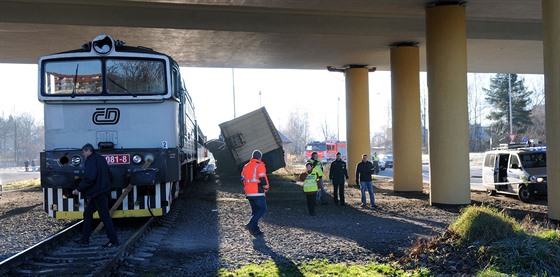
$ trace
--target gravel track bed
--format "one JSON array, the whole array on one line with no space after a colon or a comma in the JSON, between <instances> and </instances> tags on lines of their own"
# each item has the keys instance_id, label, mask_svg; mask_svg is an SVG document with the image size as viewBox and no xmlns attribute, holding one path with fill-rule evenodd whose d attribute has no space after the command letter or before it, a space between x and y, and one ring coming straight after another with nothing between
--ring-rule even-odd
<instances>
[{"instance_id":1,"label":"gravel track bed","mask_svg":"<svg viewBox=\"0 0 560 277\"><path fill-rule=\"evenodd\" d=\"M293 176L283 175L270 175L271 189L267 196L268 211L259 223L265 234L262 238L254 239L243 227L250 215L250 207L243 194L242 185L238 178L215 177L205 182L197 182L191 191L182 194L173 204L180 212L169 225L156 233L158 239L140 246L141 253L131 254L132 259L141 260L141 265L131 269L127 268L115 274L120 275L154 274L158 276L215 276L219 268L236 269L247 263L262 263L269 261L290 266L294 266L313 259L326 259L333 262L360 263L394 261L403 255L420 238L441 234L460 212L460 206L442 207L430 206L427 193L394 193L389 179L378 178L375 182L375 196L379 209L360 208L360 191L354 186L346 188L347 207L335 206L332 201L332 185L327 182L326 186L329 197L329 205L317 206L317 216L308 216L300 183L292 182ZM22 190L5 190L0 202L0 258L4 259L32 245L51 234L70 225L71 220L57 220L48 217L42 207L42 191L39 187ZM472 203L494 206L504 210L519 219L528 214L537 219L546 219L546 200L539 200L532 204L523 203L514 197L506 196L488 197L484 193L472 192Z\"/></svg>"},{"instance_id":2,"label":"gravel track bed","mask_svg":"<svg viewBox=\"0 0 560 277\"><path fill-rule=\"evenodd\" d=\"M41 187L35 187L26 189L12 190L5 188L0 199L0 260L3 260L37 243L50 235L71 225L74 220L59 220L48 217L43 208L43 195Z\"/></svg>"},{"instance_id":3,"label":"gravel track bed","mask_svg":"<svg viewBox=\"0 0 560 277\"><path fill-rule=\"evenodd\" d=\"M267 261L293 266L315 259L326 259L333 262L340 262L365 264L371 261L382 262L394 261L403 255L419 239L441 234L460 212L460 207L430 207L427 193L394 193L388 179L376 181L375 196L379 209L360 208L360 191L355 187L346 188L347 206L334 206L332 199L332 184L326 183L330 204L317 207L317 216L308 216L301 185L283 177L271 176L271 189L267 195L268 210L260 223L264 236L260 238L253 238L243 227L250 215L250 207L243 194L241 182L236 178L217 178L204 183L198 183L192 192L176 203L184 210L178 217L148 262L136 269L136 274L153 274L169 276L215 276L219 268L236 269L247 263L263 263ZM514 198L505 196L491 198L482 193L473 192L473 204L497 204L516 213L521 217L530 212L535 217L546 215L546 203L525 204Z\"/></svg>"}]
</instances>

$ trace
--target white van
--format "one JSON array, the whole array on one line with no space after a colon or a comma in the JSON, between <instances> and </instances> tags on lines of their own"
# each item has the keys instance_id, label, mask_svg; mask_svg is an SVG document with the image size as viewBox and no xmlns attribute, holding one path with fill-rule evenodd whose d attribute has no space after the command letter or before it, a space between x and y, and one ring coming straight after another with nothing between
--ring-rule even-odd
<instances>
[{"instance_id":1,"label":"white van","mask_svg":"<svg viewBox=\"0 0 560 277\"><path fill-rule=\"evenodd\" d=\"M528 145L509 145L503 145L498 149L486 152L482 170L483 182L489 196L493 196L498 193L513 194L518 196L521 201L526 202L531 202L537 196L547 196L546 147L525 147Z\"/></svg>"}]
</instances>

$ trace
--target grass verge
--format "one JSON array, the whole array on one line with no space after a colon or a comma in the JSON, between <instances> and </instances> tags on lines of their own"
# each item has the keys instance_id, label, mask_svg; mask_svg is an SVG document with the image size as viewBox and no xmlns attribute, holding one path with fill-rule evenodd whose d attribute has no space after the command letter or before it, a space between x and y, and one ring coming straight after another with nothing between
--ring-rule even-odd
<instances>
[{"instance_id":1,"label":"grass verge","mask_svg":"<svg viewBox=\"0 0 560 277\"><path fill-rule=\"evenodd\" d=\"M546 228L547 227L531 224L531 218L526 218L522 223L518 223L512 218L496 209L484 206L471 206L464 210L461 216L450 226L450 230L457 232L460 238L458 244L479 245L477 255L483 269L477 274L481 276L493 275L499 273L519 275L556 276L560 275L560 231Z\"/></svg>"},{"instance_id":2,"label":"grass verge","mask_svg":"<svg viewBox=\"0 0 560 277\"><path fill-rule=\"evenodd\" d=\"M470 206L463 210L461 214L449 227L443 235L420 242L413 246L410 253L400 261L404 268L414 268L420 266L430 269L431 274L437 275L456 274L483 276L560 276L560 231L551 225L544 226L533 223L531 218L527 217L520 223L503 212L486 206Z\"/></svg>"},{"instance_id":3,"label":"grass verge","mask_svg":"<svg viewBox=\"0 0 560 277\"><path fill-rule=\"evenodd\" d=\"M413 270L405 271L389 265L377 264L369 264L365 265L341 263L330 263L325 260L314 260L297 266L293 264L277 264L271 261L259 265L255 264L249 264L244 266L237 270L230 271L222 269L218 272L218 276L223 277L242 277L246 276L257 277L273 277L280 276L291 277L342 276L362 277L391 276L431 276L427 270Z\"/></svg>"},{"instance_id":4,"label":"grass verge","mask_svg":"<svg viewBox=\"0 0 560 277\"><path fill-rule=\"evenodd\" d=\"M2 185L4 189L19 189L35 187L39 187L40 185L40 180L38 179L34 179L32 180L23 181L19 182L16 182L4 184Z\"/></svg>"}]
</instances>

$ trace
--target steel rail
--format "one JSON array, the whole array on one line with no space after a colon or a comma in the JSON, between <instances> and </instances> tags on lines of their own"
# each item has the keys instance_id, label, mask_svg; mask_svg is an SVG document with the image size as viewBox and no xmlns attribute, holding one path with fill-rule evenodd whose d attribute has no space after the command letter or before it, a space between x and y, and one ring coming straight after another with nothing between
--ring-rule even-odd
<instances>
[{"instance_id":1,"label":"steel rail","mask_svg":"<svg viewBox=\"0 0 560 277\"><path fill-rule=\"evenodd\" d=\"M132 234L122 236L127 237L126 241L119 246L111 249L107 248L103 250L90 247L77 247L73 245L77 242L69 240L80 230L83 220L76 223L71 226L12 256L0 263L0 276L13 274L20 275L42 275L57 276L72 275L105 276L110 275L118 268L119 264L128 252L132 251L136 244L156 220L156 218L150 218L137 229L131 229Z\"/></svg>"},{"instance_id":2,"label":"steel rail","mask_svg":"<svg viewBox=\"0 0 560 277\"><path fill-rule=\"evenodd\" d=\"M46 249L55 245L69 236L78 231L78 227L84 222L81 220L71 226L56 233L46 238L32 246L0 262L0 275L5 275L6 273L20 265L26 261L32 258Z\"/></svg>"},{"instance_id":3,"label":"steel rail","mask_svg":"<svg viewBox=\"0 0 560 277\"><path fill-rule=\"evenodd\" d=\"M150 219L136 232L132 235L116 253L112 255L112 256L104 265L100 267L98 271L94 272L92 276L103 276L107 275L112 272L113 269L117 266L119 261L127 252L131 251L135 244L142 236L148 229L155 220L155 217L150 217Z\"/></svg>"}]
</instances>

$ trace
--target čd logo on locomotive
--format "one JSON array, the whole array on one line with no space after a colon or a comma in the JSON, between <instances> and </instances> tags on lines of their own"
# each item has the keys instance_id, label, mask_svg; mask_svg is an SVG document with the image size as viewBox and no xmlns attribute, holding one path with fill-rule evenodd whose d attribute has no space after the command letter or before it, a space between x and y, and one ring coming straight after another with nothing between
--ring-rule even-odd
<instances>
[{"instance_id":1,"label":"\u010dd logo on locomotive","mask_svg":"<svg viewBox=\"0 0 560 277\"><path fill-rule=\"evenodd\" d=\"M96 108L96 111L93 113L92 118L93 123L97 125L112 125L117 124L120 118L120 110L117 108Z\"/></svg>"}]
</instances>

